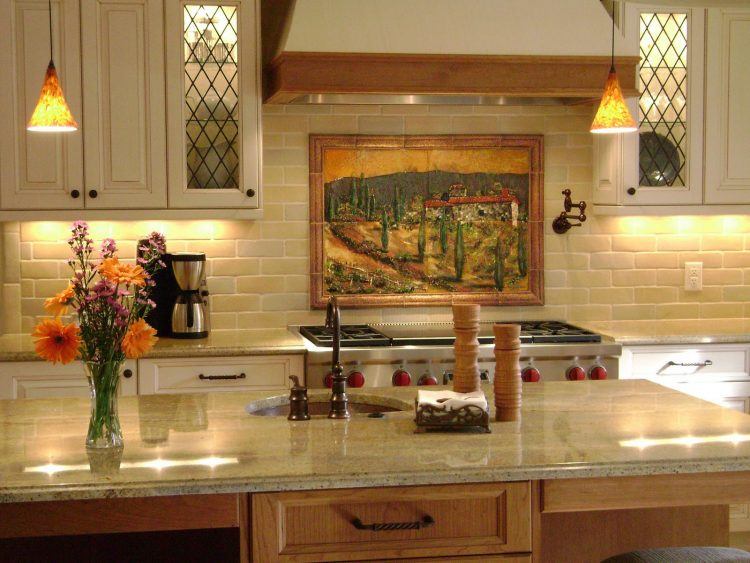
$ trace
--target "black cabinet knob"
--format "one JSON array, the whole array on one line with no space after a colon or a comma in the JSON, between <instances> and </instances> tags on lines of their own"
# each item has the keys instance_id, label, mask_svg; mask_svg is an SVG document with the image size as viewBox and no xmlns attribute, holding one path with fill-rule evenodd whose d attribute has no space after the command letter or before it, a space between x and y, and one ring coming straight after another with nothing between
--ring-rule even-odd
<instances>
[{"instance_id":1,"label":"black cabinet knob","mask_svg":"<svg viewBox=\"0 0 750 563\"><path fill-rule=\"evenodd\" d=\"M249 189L246 191L246 195L249 197L251 197L255 196L255 192L256 193L254 189Z\"/></svg>"},{"instance_id":2,"label":"black cabinet knob","mask_svg":"<svg viewBox=\"0 0 750 563\"><path fill-rule=\"evenodd\" d=\"M72 189L74 190L71 190L70 194L73 199L76 199L80 197L80 191L76 189Z\"/></svg>"},{"instance_id":3,"label":"black cabinet knob","mask_svg":"<svg viewBox=\"0 0 750 563\"><path fill-rule=\"evenodd\" d=\"M127 378L131 378L133 375L133 373L131 369L125 369L123 372L123 377Z\"/></svg>"},{"instance_id":4,"label":"black cabinet knob","mask_svg":"<svg viewBox=\"0 0 750 563\"><path fill-rule=\"evenodd\" d=\"M635 187L631 187L627 189L627 194L632 196L636 194L636 190L637 191Z\"/></svg>"},{"instance_id":5,"label":"black cabinet knob","mask_svg":"<svg viewBox=\"0 0 750 563\"><path fill-rule=\"evenodd\" d=\"M89 197L90 197L93 199L97 198L98 194L97 190L93 189L91 189L88 193Z\"/></svg>"}]
</instances>

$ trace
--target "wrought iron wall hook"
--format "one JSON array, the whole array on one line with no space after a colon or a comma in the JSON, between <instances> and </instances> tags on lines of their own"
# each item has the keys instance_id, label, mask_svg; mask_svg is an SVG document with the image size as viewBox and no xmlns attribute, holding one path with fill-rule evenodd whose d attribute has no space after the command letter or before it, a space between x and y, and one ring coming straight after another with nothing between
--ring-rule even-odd
<instances>
[{"instance_id":1,"label":"wrought iron wall hook","mask_svg":"<svg viewBox=\"0 0 750 563\"><path fill-rule=\"evenodd\" d=\"M564 201L564 211L553 220L552 227L554 232L558 234L564 234L572 227L579 227L587 219L585 212L587 204L582 200L577 203L572 202L570 189L566 189L561 192L565 196ZM580 214L571 214L572 208L577 208ZM579 221L578 223L571 223L569 219L575 219Z\"/></svg>"}]
</instances>

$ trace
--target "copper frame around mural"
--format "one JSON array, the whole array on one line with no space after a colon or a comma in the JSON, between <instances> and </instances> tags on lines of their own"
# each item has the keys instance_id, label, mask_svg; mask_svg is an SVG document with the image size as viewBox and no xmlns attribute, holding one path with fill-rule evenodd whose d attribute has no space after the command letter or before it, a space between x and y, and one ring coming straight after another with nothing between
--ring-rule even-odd
<instances>
[{"instance_id":1,"label":"copper frame around mural","mask_svg":"<svg viewBox=\"0 0 750 563\"><path fill-rule=\"evenodd\" d=\"M310 306L316 309L324 308L329 297L324 291L324 247L323 242L325 226L323 164L324 153L328 149L354 148L389 149L396 150L406 148L425 149L526 148L530 154L528 216L529 253L528 262L529 288L525 291L507 292L490 291L482 292L456 292L409 294L378 294L358 295L336 294L339 304L343 307L356 308L406 306L444 306L454 303L474 303L499 306L543 305L543 135L445 135L433 136L411 135L387 136L363 135L309 135L310 232Z\"/></svg>"}]
</instances>

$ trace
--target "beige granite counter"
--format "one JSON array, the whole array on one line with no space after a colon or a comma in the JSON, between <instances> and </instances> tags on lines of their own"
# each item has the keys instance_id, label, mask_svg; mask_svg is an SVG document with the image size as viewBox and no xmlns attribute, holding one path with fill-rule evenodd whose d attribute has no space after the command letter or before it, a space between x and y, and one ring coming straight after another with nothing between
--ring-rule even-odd
<instances>
[{"instance_id":1,"label":"beige granite counter","mask_svg":"<svg viewBox=\"0 0 750 563\"><path fill-rule=\"evenodd\" d=\"M268 329L264 330L247 330L213 331L206 339L184 339L160 338L154 349L145 357L154 358L223 356L238 356L304 353L305 349L302 338L298 335L284 329ZM34 354L34 346L30 336L21 334L0 335L0 361L33 361L41 359Z\"/></svg>"},{"instance_id":2,"label":"beige granite counter","mask_svg":"<svg viewBox=\"0 0 750 563\"><path fill-rule=\"evenodd\" d=\"M333 421L319 416L308 422L291 423L283 417L255 417L244 412L247 404L267 397L267 392L127 397L119 402L126 446L121 456L88 456L84 446L89 404L82 398L0 401L0 502L227 492L244 492L495 481L715 471L750 470L750 417L641 380L613 381L554 382L524 385L523 420L519 423L492 423L492 434L414 434L413 412L393 412L378 420L359 414L349 421ZM410 409L416 388L390 388L350 394Z\"/></svg>"},{"instance_id":3,"label":"beige granite counter","mask_svg":"<svg viewBox=\"0 0 750 563\"><path fill-rule=\"evenodd\" d=\"M573 321L573 324L607 335L623 345L698 344L729 343L750 343L750 320L744 319L716 319L678 320L662 319L656 320L582 322Z\"/></svg>"}]
</instances>

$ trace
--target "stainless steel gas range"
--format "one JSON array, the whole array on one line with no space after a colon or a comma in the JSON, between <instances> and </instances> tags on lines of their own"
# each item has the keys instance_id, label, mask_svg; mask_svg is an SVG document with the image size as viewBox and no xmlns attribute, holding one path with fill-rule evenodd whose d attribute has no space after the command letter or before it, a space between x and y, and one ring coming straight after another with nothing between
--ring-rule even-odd
<instances>
[{"instance_id":1,"label":"stainless steel gas range","mask_svg":"<svg viewBox=\"0 0 750 563\"><path fill-rule=\"evenodd\" d=\"M452 379L454 335L451 322L427 322L423 323L389 323L365 325L341 325L341 361L351 387L371 387L448 384ZM558 321L521 321L521 362L523 379L527 382L617 378L621 345L594 332ZM332 332L322 326L301 326L296 328L305 341L307 349L306 362L306 382L309 387L330 387ZM480 368L483 380L491 381L494 373L492 322L482 322L480 330Z\"/></svg>"}]
</instances>

